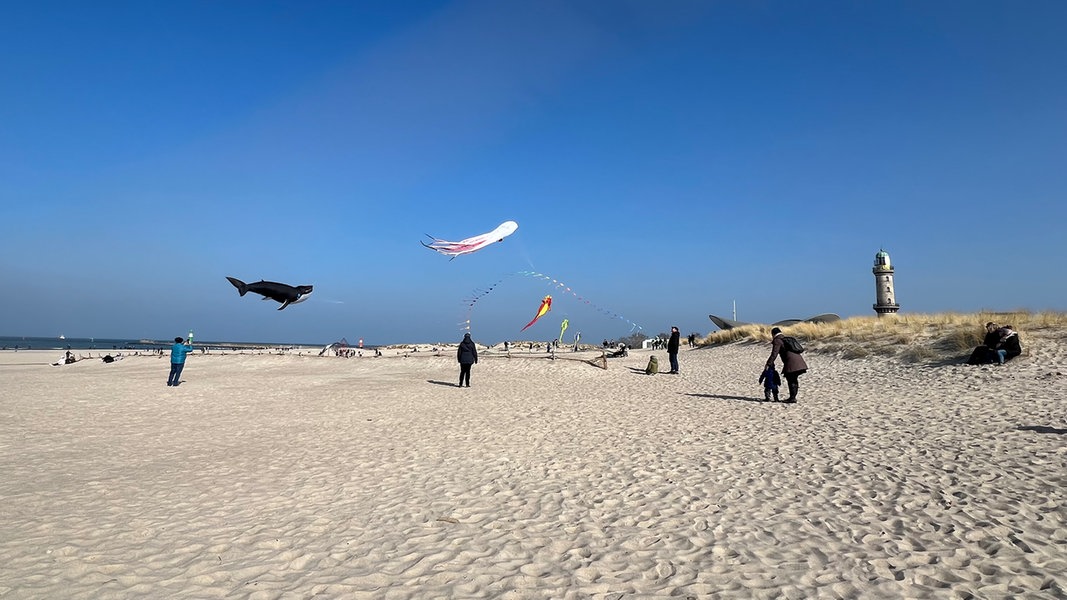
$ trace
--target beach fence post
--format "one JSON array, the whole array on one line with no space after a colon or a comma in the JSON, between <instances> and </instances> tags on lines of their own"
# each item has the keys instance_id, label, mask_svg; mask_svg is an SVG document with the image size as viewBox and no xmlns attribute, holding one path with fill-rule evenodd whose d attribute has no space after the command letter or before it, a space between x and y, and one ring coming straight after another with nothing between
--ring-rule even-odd
<instances>
[{"instance_id":1,"label":"beach fence post","mask_svg":"<svg viewBox=\"0 0 1067 600\"><path fill-rule=\"evenodd\" d=\"M606 353L606 351L602 351L601 357L587 360L588 363L606 370L608 369L608 363Z\"/></svg>"}]
</instances>

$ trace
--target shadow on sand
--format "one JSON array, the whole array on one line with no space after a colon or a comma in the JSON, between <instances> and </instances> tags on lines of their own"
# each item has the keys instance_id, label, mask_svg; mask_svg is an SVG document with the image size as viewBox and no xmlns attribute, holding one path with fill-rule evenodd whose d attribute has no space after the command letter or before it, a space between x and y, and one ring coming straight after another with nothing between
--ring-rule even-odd
<instances>
[{"instance_id":1,"label":"shadow on sand","mask_svg":"<svg viewBox=\"0 0 1067 600\"><path fill-rule=\"evenodd\" d=\"M451 387L458 387L456 383L453 383L435 380L427 380L427 382L431 384L444 386Z\"/></svg>"},{"instance_id":2,"label":"shadow on sand","mask_svg":"<svg viewBox=\"0 0 1067 600\"><path fill-rule=\"evenodd\" d=\"M767 402L761 397L749 397L729 395L713 394L707 394L689 393L685 395L696 397L716 399L727 400L732 400L771 404L782 404L788 406L788 403L778 402Z\"/></svg>"},{"instance_id":3,"label":"shadow on sand","mask_svg":"<svg viewBox=\"0 0 1067 600\"><path fill-rule=\"evenodd\" d=\"M1067 433L1067 429L1063 428L1058 428L1046 426L1019 426L1017 429L1021 431L1033 431L1038 433L1055 434L1063 435Z\"/></svg>"},{"instance_id":4,"label":"shadow on sand","mask_svg":"<svg viewBox=\"0 0 1067 600\"><path fill-rule=\"evenodd\" d=\"M631 372L642 375L646 375L645 369L643 368L631 367L627 367ZM657 374L669 374L669 372L660 370L661 371L657 371Z\"/></svg>"}]
</instances>

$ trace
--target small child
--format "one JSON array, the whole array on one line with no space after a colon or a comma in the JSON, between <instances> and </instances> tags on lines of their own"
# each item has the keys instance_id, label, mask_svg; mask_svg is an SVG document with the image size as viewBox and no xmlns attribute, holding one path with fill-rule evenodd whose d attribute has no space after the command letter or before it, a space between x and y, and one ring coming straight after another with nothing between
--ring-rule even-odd
<instances>
[{"instance_id":1,"label":"small child","mask_svg":"<svg viewBox=\"0 0 1067 600\"><path fill-rule=\"evenodd\" d=\"M779 402L779 387L781 383L781 379L778 373L773 366L769 366L764 369L757 382L764 384L764 389L765 401L771 401L772 395L775 402Z\"/></svg>"}]
</instances>

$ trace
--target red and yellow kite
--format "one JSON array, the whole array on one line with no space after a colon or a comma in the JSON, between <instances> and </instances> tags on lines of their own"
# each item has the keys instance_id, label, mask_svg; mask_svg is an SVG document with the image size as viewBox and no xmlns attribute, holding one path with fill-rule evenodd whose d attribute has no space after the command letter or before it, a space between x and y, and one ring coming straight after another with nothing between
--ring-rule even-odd
<instances>
[{"instance_id":1,"label":"red and yellow kite","mask_svg":"<svg viewBox=\"0 0 1067 600\"><path fill-rule=\"evenodd\" d=\"M550 295L546 295L543 300L534 318L519 331L523 331L535 323L540 318L550 311L552 302L552 298Z\"/></svg>"}]
</instances>

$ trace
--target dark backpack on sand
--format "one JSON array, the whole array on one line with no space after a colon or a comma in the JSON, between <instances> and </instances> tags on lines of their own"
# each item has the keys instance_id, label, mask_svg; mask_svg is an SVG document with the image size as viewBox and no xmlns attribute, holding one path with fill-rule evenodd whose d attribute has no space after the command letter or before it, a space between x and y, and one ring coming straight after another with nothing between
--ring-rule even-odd
<instances>
[{"instance_id":1,"label":"dark backpack on sand","mask_svg":"<svg viewBox=\"0 0 1067 600\"><path fill-rule=\"evenodd\" d=\"M656 356L650 356L649 361L644 372L649 375L655 375L658 371L658 360Z\"/></svg>"},{"instance_id":2,"label":"dark backpack on sand","mask_svg":"<svg viewBox=\"0 0 1067 600\"><path fill-rule=\"evenodd\" d=\"M788 351L799 354L804 352L804 348L800 342L794 337L790 336L783 336L783 348Z\"/></svg>"}]
</instances>

